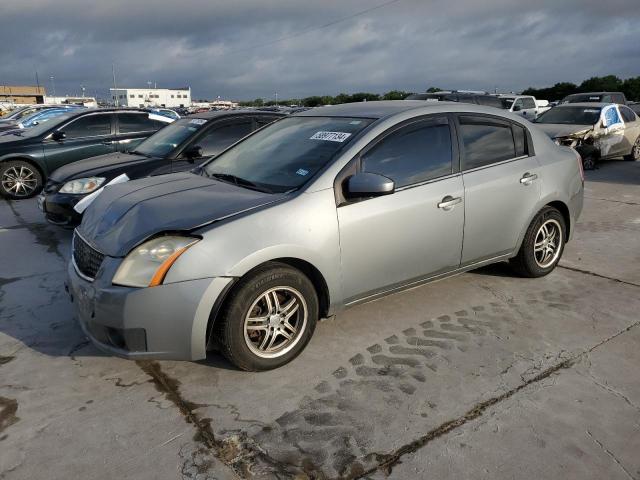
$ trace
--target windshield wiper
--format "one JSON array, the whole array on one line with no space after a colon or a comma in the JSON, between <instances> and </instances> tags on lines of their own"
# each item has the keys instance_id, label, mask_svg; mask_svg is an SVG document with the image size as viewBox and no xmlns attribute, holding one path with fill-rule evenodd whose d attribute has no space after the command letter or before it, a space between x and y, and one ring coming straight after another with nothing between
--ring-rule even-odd
<instances>
[{"instance_id":1,"label":"windshield wiper","mask_svg":"<svg viewBox=\"0 0 640 480\"><path fill-rule=\"evenodd\" d=\"M224 181L228 183L232 183L236 185L246 187L255 190L267 193L273 193L272 191L264 187L259 186L253 182L231 174L219 173L213 173L208 176Z\"/></svg>"}]
</instances>

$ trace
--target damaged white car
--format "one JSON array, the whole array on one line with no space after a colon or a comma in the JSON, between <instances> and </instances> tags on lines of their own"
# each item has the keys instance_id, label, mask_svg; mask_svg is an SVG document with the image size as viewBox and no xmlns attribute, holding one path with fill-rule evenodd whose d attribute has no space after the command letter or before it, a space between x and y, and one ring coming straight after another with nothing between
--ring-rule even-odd
<instances>
[{"instance_id":1,"label":"damaged white car","mask_svg":"<svg viewBox=\"0 0 640 480\"><path fill-rule=\"evenodd\" d=\"M604 159L623 157L626 161L640 160L640 118L629 108L623 105L604 103L570 103L557 106L539 116L535 121L541 129L547 133L557 144L572 147L581 155L585 169L595 168L597 162Z\"/></svg>"}]
</instances>

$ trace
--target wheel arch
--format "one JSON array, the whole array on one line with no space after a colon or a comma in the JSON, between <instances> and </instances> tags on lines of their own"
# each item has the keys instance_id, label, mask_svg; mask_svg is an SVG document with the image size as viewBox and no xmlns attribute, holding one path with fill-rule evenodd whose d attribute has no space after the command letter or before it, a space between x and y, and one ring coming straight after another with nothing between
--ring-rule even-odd
<instances>
[{"instance_id":1,"label":"wheel arch","mask_svg":"<svg viewBox=\"0 0 640 480\"><path fill-rule=\"evenodd\" d=\"M555 200L550 202L545 205L546 206L552 207L558 210L562 214L565 224L566 229L565 234L565 243L571 238L570 233L572 228L571 221L571 217L570 213L569 208L565 203L559 200Z\"/></svg>"},{"instance_id":2,"label":"wheel arch","mask_svg":"<svg viewBox=\"0 0 640 480\"><path fill-rule=\"evenodd\" d=\"M44 184L48 178L47 171L44 165L33 157L18 155L13 155L9 156L6 156L0 159L0 164L12 161L23 161L30 164L36 168L42 177L43 183Z\"/></svg>"},{"instance_id":3,"label":"wheel arch","mask_svg":"<svg viewBox=\"0 0 640 480\"><path fill-rule=\"evenodd\" d=\"M260 263L249 270L240 277L235 277L224 290L213 306L208 321L206 333L206 343L208 349L212 348L215 344L212 333L214 325L223 307L228 300L230 294L237 288L239 280L251 274L258 269L270 263L279 263L287 265L300 271L311 281L318 296L320 318L326 317L330 309L330 294L327 282L323 275L318 268L308 261L294 257L278 257Z\"/></svg>"}]
</instances>

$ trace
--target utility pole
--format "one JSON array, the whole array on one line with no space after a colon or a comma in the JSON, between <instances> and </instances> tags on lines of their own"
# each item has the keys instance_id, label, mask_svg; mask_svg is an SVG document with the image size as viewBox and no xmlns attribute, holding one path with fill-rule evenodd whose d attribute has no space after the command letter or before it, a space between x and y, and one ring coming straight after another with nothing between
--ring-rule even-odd
<instances>
[{"instance_id":1,"label":"utility pole","mask_svg":"<svg viewBox=\"0 0 640 480\"><path fill-rule=\"evenodd\" d=\"M278 94L279 93L275 92L275 105L278 106Z\"/></svg>"},{"instance_id":2,"label":"utility pole","mask_svg":"<svg viewBox=\"0 0 640 480\"><path fill-rule=\"evenodd\" d=\"M113 82L114 88L115 106L118 107L119 105L118 98L116 81L115 66L116 65L112 64L112 68Z\"/></svg>"},{"instance_id":3,"label":"utility pole","mask_svg":"<svg viewBox=\"0 0 640 480\"><path fill-rule=\"evenodd\" d=\"M52 74L52 76L50 76L51 84L52 82L52 87L53 97L56 97L55 82L55 78Z\"/></svg>"}]
</instances>

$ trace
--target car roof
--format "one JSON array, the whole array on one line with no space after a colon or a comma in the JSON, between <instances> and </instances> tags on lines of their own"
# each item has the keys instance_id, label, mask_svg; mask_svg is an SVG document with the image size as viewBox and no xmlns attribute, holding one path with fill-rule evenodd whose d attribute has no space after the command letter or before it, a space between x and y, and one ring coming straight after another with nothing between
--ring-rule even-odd
<instances>
[{"instance_id":1,"label":"car roof","mask_svg":"<svg viewBox=\"0 0 640 480\"><path fill-rule=\"evenodd\" d=\"M581 92L568 95L566 96L569 97L574 96L593 95L614 94L622 94L622 92L614 91L598 91L596 92Z\"/></svg>"},{"instance_id":2,"label":"car roof","mask_svg":"<svg viewBox=\"0 0 640 480\"><path fill-rule=\"evenodd\" d=\"M566 103L560 104L552 108L565 108L569 107L588 108L596 108L594 107L601 108L610 105L615 105L615 103L607 102L577 102L573 103Z\"/></svg>"},{"instance_id":3,"label":"car roof","mask_svg":"<svg viewBox=\"0 0 640 480\"><path fill-rule=\"evenodd\" d=\"M335 117L346 117L380 119L387 118L405 112L413 110L421 110L420 114L458 112L480 113L500 116L511 119L515 118L506 114L504 110L494 107L461 102L440 101L432 102L421 100L394 100L390 101L382 101L360 102L320 107L291 115L297 117L316 117L320 116Z\"/></svg>"},{"instance_id":4,"label":"car roof","mask_svg":"<svg viewBox=\"0 0 640 480\"><path fill-rule=\"evenodd\" d=\"M273 111L247 110L221 110L196 113L184 116L183 118L196 118L210 120L228 116L247 116L251 115L256 116L256 115L265 116L287 116L287 114L281 112Z\"/></svg>"},{"instance_id":5,"label":"car roof","mask_svg":"<svg viewBox=\"0 0 640 480\"><path fill-rule=\"evenodd\" d=\"M378 119L387 117L413 109L423 108L436 104L440 106L445 105L456 104L453 102L426 102L423 100L391 100L384 101L357 102L319 107L292 115L295 116L307 116L311 117L318 116L346 117L367 118Z\"/></svg>"}]
</instances>

